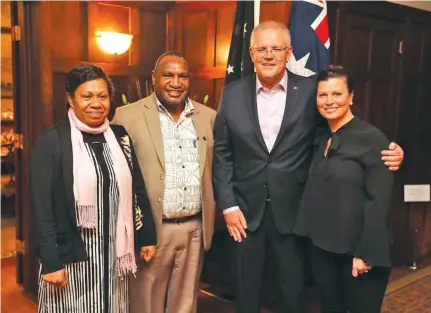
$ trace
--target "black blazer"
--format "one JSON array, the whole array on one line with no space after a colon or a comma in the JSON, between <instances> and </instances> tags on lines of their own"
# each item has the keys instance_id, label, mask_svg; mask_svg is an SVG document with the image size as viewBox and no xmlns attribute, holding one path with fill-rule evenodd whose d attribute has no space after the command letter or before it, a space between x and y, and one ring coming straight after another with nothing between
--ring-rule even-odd
<instances>
[{"instance_id":1,"label":"black blazer","mask_svg":"<svg viewBox=\"0 0 431 313\"><path fill-rule=\"evenodd\" d=\"M42 274L54 272L63 268L65 263L79 262L87 260L87 253L77 225L73 189L73 160L70 125L68 119L59 122L50 128L44 131L37 141L31 157L31 172L32 206L35 216L38 252L42 266ZM132 170L133 190L142 213L144 226L135 233L135 248L156 244L155 228L150 206L140 168L131 144L132 158L132 164L128 164ZM118 125L110 125L117 139L128 135L125 129ZM134 222L137 216L134 211Z\"/></svg>"},{"instance_id":2,"label":"black blazer","mask_svg":"<svg viewBox=\"0 0 431 313\"><path fill-rule=\"evenodd\" d=\"M321 117L316 108L316 83L314 79L301 77L288 71L288 84L286 100L286 106L280 130L272 151L268 151L263 138L258 120L256 94L256 76L246 77L228 85L224 88L221 101L214 128L214 136L215 140L213 170L213 181L217 206L221 210L238 205L243 212L247 221L249 230L253 231L259 226L263 216L267 198L270 199L276 226L280 233L285 234L291 233L295 222L310 163L317 130L320 124L322 132L327 131L327 125Z\"/></svg>"}]
</instances>

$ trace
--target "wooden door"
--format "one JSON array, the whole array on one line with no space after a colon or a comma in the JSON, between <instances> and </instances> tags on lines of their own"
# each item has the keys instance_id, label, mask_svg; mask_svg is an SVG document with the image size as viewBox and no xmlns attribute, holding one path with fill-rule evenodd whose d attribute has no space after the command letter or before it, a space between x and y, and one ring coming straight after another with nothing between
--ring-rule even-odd
<instances>
[{"instance_id":1,"label":"wooden door","mask_svg":"<svg viewBox=\"0 0 431 313\"><path fill-rule=\"evenodd\" d=\"M21 169L22 159L22 142L20 142L22 138L22 123L20 107L21 100L20 85L20 60L19 56L20 42L20 29L18 23L18 2L12 1L10 3L11 15L12 43L12 54L13 88L14 107L15 127L15 132L17 136L16 140L14 157L15 179L15 195L16 231L17 252L16 256L17 266L17 283L23 283L23 258L25 250L23 244L24 240L23 235L23 213L21 209L22 193L21 187L22 181L22 173Z\"/></svg>"},{"instance_id":2,"label":"wooden door","mask_svg":"<svg viewBox=\"0 0 431 313\"><path fill-rule=\"evenodd\" d=\"M402 74L400 78L399 90L400 104L398 112L398 132L396 138L406 152L405 161L396 177L396 182L391 210L392 226L395 245L393 251L394 260L400 263L409 264L413 262L414 252L416 252L419 262L421 256L429 255L431 251L431 203L403 203L403 184L429 184L431 180L431 169L429 165L431 154L430 140L431 136L431 107L430 103L431 89L431 13L424 14L412 16L407 20L402 47Z\"/></svg>"},{"instance_id":3,"label":"wooden door","mask_svg":"<svg viewBox=\"0 0 431 313\"><path fill-rule=\"evenodd\" d=\"M411 264L415 248L419 256L429 254L431 244L431 205L427 203L408 204L404 202L404 184L429 184L431 177L428 161L431 156L431 150L429 146L431 109L427 100L431 95L431 34L430 13L413 10L386 3L369 3L366 7L355 3L341 5L336 17L337 27L336 33L338 39L335 43L335 62L344 65L352 75L356 84L355 88L354 103L359 109L359 115L382 130L390 140L397 141L403 148L406 155L400 171L396 173L390 210L390 221L394 242L392 251L394 264ZM337 12L335 6L333 11Z\"/></svg>"},{"instance_id":4,"label":"wooden door","mask_svg":"<svg viewBox=\"0 0 431 313\"><path fill-rule=\"evenodd\" d=\"M21 139L18 143L19 147L16 151L16 203L17 225L17 242L21 242L21 248L17 258L17 279L23 286L26 293L36 298L38 286L37 288L39 262L36 253L36 239L31 206L30 179L29 175L30 169L30 158L31 150L37 137L43 127L43 113L40 109L40 92L37 91L40 81L39 75L40 71L37 65L39 56L36 48L39 44L38 39L37 28L38 8L38 2L19 2L11 1L12 9L12 25L15 25L15 40L13 44L13 61L14 99L16 126L16 132L20 134Z\"/></svg>"},{"instance_id":5,"label":"wooden door","mask_svg":"<svg viewBox=\"0 0 431 313\"><path fill-rule=\"evenodd\" d=\"M354 103L358 110L359 115L385 132L388 138L392 139L397 131L396 115L398 99L397 94L400 57L398 50L402 37L403 23L353 13L349 13L346 19L344 41L342 49L341 62L352 74L355 84Z\"/></svg>"}]
</instances>

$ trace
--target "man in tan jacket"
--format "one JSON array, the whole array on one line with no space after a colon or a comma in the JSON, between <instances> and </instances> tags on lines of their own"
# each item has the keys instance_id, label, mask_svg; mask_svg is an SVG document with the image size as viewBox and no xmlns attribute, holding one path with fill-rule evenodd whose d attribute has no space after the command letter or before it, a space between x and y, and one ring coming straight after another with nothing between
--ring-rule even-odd
<instances>
[{"instance_id":1,"label":"man in tan jacket","mask_svg":"<svg viewBox=\"0 0 431 313\"><path fill-rule=\"evenodd\" d=\"M131 278L129 288L131 313L196 313L197 292L202 265L203 251L210 248L214 228L215 208L212 183L213 137L213 128L216 112L209 108L188 98L190 81L187 61L178 52L166 52L160 56L156 63L152 76L155 93L134 103L117 109L113 123L123 125L131 137L143 175L155 220L158 241L157 252L153 259L148 263L139 259L137 278Z\"/></svg>"}]
</instances>

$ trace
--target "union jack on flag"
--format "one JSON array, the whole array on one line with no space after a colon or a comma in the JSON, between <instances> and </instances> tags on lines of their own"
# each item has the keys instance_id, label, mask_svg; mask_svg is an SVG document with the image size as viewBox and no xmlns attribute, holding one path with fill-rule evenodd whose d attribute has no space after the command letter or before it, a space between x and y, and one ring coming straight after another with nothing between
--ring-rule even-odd
<instances>
[{"instance_id":1,"label":"union jack on flag","mask_svg":"<svg viewBox=\"0 0 431 313\"><path fill-rule=\"evenodd\" d=\"M292 72L300 76L309 77L316 74L327 66L330 61L330 50L329 52L330 43L327 10L326 1L322 0L303 0L301 1L293 1L292 6L289 25L291 36L293 51L291 56L287 64L287 68Z\"/></svg>"}]
</instances>

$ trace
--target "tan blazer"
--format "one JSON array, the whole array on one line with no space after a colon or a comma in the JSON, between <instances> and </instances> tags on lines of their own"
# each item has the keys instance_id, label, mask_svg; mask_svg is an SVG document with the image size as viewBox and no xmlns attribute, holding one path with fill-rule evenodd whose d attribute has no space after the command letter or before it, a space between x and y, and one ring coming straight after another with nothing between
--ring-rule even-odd
<instances>
[{"instance_id":1,"label":"tan blazer","mask_svg":"<svg viewBox=\"0 0 431 313\"><path fill-rule=\"evenodd\" d=\"M150 201L157 232L157 237L160 238L162 222L162 208L161 204L163 199L165 166L163 141L156 98L154 92L152 95L129 105L121 107L117 109L112 123L123 125L131 138L145 182L147 191ZM212 168L214 143L213 134L213 129L216 113L214 110L192 100L195 109L192 115L193 123L199 138L199 148L201 183L202 210L203 222L203 238L205 251L210 249L212 237L214 229L215 209L212 180Z\"/></svg>"}]
</instances>

